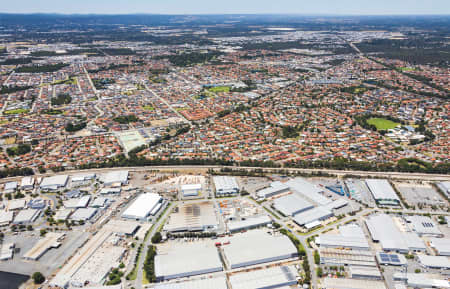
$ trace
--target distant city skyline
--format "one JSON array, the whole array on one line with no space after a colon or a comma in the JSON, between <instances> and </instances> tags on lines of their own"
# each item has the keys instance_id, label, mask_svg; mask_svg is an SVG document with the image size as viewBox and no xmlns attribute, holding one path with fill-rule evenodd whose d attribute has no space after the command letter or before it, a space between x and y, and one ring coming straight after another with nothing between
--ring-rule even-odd
<instances>
[{"instance_id":1,"label":"distant city skyline","mask_svg":"<svg viewBox=\"0 0 450 289\"><path fill-rule=\"evenodd\" d=\"M0 12L5 13L51 13L74 14L133 14L137 13L148 14L318 14L347 15L450 15L450 0L380 0L376 1L362 0L357 1L351 0L317 0L313 1L297 0L244 0L213 1L199 0L155 0L80 0L76 1L34 0L20 0L18 1L10 1L0 7Z\"/></svg>"}]
</instances>

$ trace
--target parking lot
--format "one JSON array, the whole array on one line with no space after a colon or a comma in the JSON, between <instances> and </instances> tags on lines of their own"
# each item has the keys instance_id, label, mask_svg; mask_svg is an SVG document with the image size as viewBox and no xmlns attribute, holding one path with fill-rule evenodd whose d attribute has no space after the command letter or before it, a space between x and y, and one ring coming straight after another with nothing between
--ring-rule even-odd
<instances>
[{"instance_id":1,"label":"parking lot","mask_svg":"<svg viewBox=\"0 0 450 289\"><path fill-rule=\"evenodd\" d=\"M445 201L439 194L432 186L427 184L411 183L395 183L395 186L409 205L414 206L424 207L439 206L445 205Z\"/></svg>"},{"instance_id":2,"label":"parking lot","mask_svg":"<svg viewBox=\"0 0 450 289\"><path fill-rule=\"evenodd\" d=\"M46 253L36 262L23 259L22 256L36 244L40 238L39 236L39 232L25 232L18 235L7 236L4 242L14 242L16 249L13 259L11 260L0 262L0 271L4 271L22 274L30 275L38 270L44 274L49 274L55 270L60 266L86 241L89 236L89 232L75 231L66 232L66 236L59 248L55 249L51 249Z\"/></svg>"}]
</instances>

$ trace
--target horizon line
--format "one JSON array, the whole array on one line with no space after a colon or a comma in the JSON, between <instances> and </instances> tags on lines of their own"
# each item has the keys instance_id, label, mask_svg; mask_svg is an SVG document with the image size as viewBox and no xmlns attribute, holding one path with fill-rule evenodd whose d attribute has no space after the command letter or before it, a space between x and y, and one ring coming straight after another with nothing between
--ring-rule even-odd
<instances>
[{"instance_id":1,"label":"horizon line","mask_svg":"<svg viewBox=\"0 0 450 289\"><path fill-rule=\"evenodd\" d=\"M232 15L241 16L309 16L376 16L439 16L450 17L450 14L440 14L436 13L420 14L400 14L396 13L390 14L372 14L344 13L340 14L326 13L176 13L172 14L168 13L73 13L51 12L1 12L0 10L0 15L21 15L26 16L31 15L39 15L82 16L234 16Z\"/></svg>"}]
</instances>

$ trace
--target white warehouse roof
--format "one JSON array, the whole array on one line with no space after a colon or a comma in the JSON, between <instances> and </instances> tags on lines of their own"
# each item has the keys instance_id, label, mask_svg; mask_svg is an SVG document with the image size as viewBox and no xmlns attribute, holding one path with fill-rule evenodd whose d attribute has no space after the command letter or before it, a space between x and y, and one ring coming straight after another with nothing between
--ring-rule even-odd
<instances>
[{"instance_id":1,"label":"white warehouse roof","mask_svg":"<svg viewBox=\"0 0 450 289\"><path fill-rule=\"evenodd\" d=\"M226 279L224 276L214 277L205 279L193 280L182 282L178 282L157 284L153 285L150 289L212 289L210 288L219 289L228 289Z\"/></svg>"},{"instance_id":2,"label":"white warehouse roof","mask_svg":"<svg viewBox=\"0 0 450 289\"><path fill-rule=\"evenodd\" d=\"M411 232L401 232L397 227L391 217L385 214L380 214L378 215L370 216L365 222L374 241L379 241L381 245L384 250L390 250L395 251L406 252L410 250L424 250L426 249L425 245L421 239L415 233Z\"/></svg>"},{"instance_id":3,"label":"white warehouse roof","mask_svg":"<svg viewBox=\"0 0 450 289\"><path fill-rule=\"evenodd\" d=\"M232 221L228 223L228 230L231 232L247 229L249 229L261 226L266 225L272 222L271 218L267 215L260 215L262 216L252 217L246 218L245 220L237 221Z\"/></svg>"},{"instance_id":4,"label":"white warehouse roof","mask_svg":"<svg viewBox=\"0 0 450 289\"><path fill-rule=\"evenodd\" d=\"M277 181L270 183L270 186L261 190L256 193L259 198L267 198L280 193L287 192L289 189L289 187L285 184L278 181Z\"/></svg>"},{"instance_id":5,"label":"white warehouse roof","mask_svg":"<svg viewBox=\"0 0 450 289\"><path fill-rule=\"evenodd\" d=\"M235 177L221 176L214 176L213 179L216 191L216 193L221 194L229 194L238 193L239 191L239 187L238 185Z\"/></svg>"},{"instance_id":6,"label":"white warehouse roof","mask_svg":"<svg viewBox=\"0 0 450 289\"><path fill-rule=\"evenodd\" d=\"M422 255L418 255L418 261L424 266L430 268L437 268L450 269L450 260L448 257L444 256L436 256Z\"/></svg>"},{"instance_id":7,"label":"white warehouse roof","mask_svg":"<svg viewBox=\"0 0 450 289\"><path fill-rule=\"evenodd\" d=\"M162 197L155 193L144 193L139 196L125 211L121 217L127 218L134 219L143 219L147 218L162 201Z\"/></svg>"},{"instance_id":8,"label":"white warehouse roof","mask_svg":"<svg viewBox=\"0 0 450 289\"><path fill-rule=\"evenodd\" d=\"M21 188L33 187L35 179L33 177L29 176L22 178L21 183Z\"/></svg>"},{"instance_id":9,"label":"white warehouse roof","mask_svg":"<svg viewBox=\"0 0 450 289\"><path fill-rule=\"evenodd\" d=\"M297 224L301 226L306 225L313 222L321 220L324 220L333 216L333 213L329 210L323 207L317 207L312 209L311 209L296 215L294 218L294 220Z\"/></svg>"},{"instance_id":10,"label":"white warehouse roof","mask_svg":"<svg viewBox=\"0 0 450 289\"><path fill-rule=\"evenodd\" d=\"M84 221L89 220L96 214L97 210L96 208L79 208L71 215L70 219L78 221Z\"/></svg>"},{"instance_id":11,"label":"white warehouse roof","mask_svg":"<svg viewBox=\"0 0 450 289\"><path fill-rule=\"evenodd\" d=\"M288 216L293 216L297 214L308 210L313 208L314 207L311 203L297 195L298 194L289 194L291 195L284 196L279 198L275 200L273 205L276 210L280 211L283 215Z\"/></svg>"},{"instance_id":12,"label":"white warehouse roof","mask_svg":"<svg viewBox=\"0 0 450 289\"><path fill-rule=\"evenodd\" d=\"M225 258L232 269L242 267L250 266L258 264L282 260L296 257L298 253L296 248L288 237L283 235L273 236L262 230L254 230L244 233L235 235L229 238L230 244L222 246Z\"/></svg>"},{"instance_id":13,"label":"white warehouse roof","mask_svg":"<svg viewBox=\"0 0 450 289\"><path fill-rule=\"evenodd\" d=\"M101 179L105 185L109 185L111 184L118 183L122 184L122 185L127 183L128 181L129 172L125 170L121 170L123 171L113 171L106 173L101 176Z\"/></svg>"},{"instance_id":14,"label":"white warehouse roof","mask_svg":"<svg viewBox=\"0 0 450 289\"><path fill-rule=\"evenodd\" d=\"M320 194L324 190L319 187L302 178L297 178L289 180L286 184L291 188L291 189L297 192L303 196L311 200L319 205L325 205L331 202L329 199Z\"/></svg>"},{"instance_id":15,"label":"white warehouse roof","mask_svg":"<svg viewBox=\"0 0 450 289\"><path fill-rule=\"evenodd\" d=\"M439 229L432 219L426 216L421 216L415 215L417 216L406 216L405 219L408 223L409 227L415 232L419 234L420 236L424 235L431 236L443 236L442 232Z\"/></svg>"},{"instance_id":16,"label":"white warehouse roof","mask_svg":"<svg viewBox=\"0 0 450 289\"><path fill-rule=\"evenodd\" d=\"M388 200L393 200L397 202L400 202L399 198L394 190L388 181L384 179L366 179L365 181L367 185L375 200L379 201Z\"/></svg>"},{"instance_id":17,"label":"white warehouse roof","mask_svg":"<svg viewBox=\"0 0 450 289\"><path fill-rule=\"evenodd\" d=\"M18 183L15 181L11 181L13 182L9 182L5 183L4 187L4 191L13 191L17 189Z\"/></svg>"},{"instance_id":18,"label":"white warehouse roof","mask_svg":"<svg viewBox=\"0 0 450 289\"><path fill-rule=\"evenodd\" d=\"M8 211L0 210L0 226L8 225L13 220L13 216L14 212L12 211Z\"/></svg>"},{"instance_id":19,"label":"white warehouse roof","mask_svg":"<svg viewBox=\"0 0 450 289\"><path fill-rule=\"evenodd\" d=\"M295 268L288 266L278 266L260 270L256 270L248 272L238 273L232 274L230 277L230 282L233 289L249 289L272 288L279 288L279 287L295 285L297 284L297 274Z\"/></svg>"},{"instance_id":20,"label":"white warehouse roof","mask_svg":"<svg viewBox=\"0 0 450 289\"><path fill-rule=\"evenodd\" d=\"M157 254L155 257L155 273L156 277L159 281L211 273L224 270L221 262L218 251L212 242L202 242L187 243L173 242L158 246Z\"/></svg>"},{"instance_id":21,"label":"white warehouse roof","mask_svg":"<svg viewBox=\"0 0 450 289\"><path fill-rule=\"evenodd\" d=\"M43 179L40 185L40 188L45 189L57 189L63 187L65 187L68 181L68 175L57 175L55 176L47 177Z\"/></svg>"},{"instance_id":22,"label":"white warehouse roof","mask_svg":"<svg viewBox=\"0 0 450 289\"><path fill-rule=\"evenodd\" d=\"M321 237L316 238L316 243L319 243L321 247L336 248L347 248L363 250L369 250L369 245L362 230L359 226L354 224L340 226L340 234L324 234L319 236Z\"/></svg>"},{"instance_id":23,"label":"white warehouse roof","mask_svg":"<svg viewBox=\"0 0 450 289\"><path fill-rule=\"evenodd\" d=\"M22 224L34 222L35 220L38 216L40 212L40 210L34 209L25 209L27 210L22 210L18 213L14 219L14 224Z\"/></svg>"},{"instance_id":24,"label":"white warehouse roof","mask_svg":"<svg viewBox=\"0 0 450 289\"><path fill-rule=\"evenodd\" d=\"M438 255L449 256L450 256L450 239L444 238L430 238L430 245L437 251Z\"/></svg>"},{"instance_id":25,"label":"white warehouse roof","mask_svg":"<svg viewBox=\"0 0 450 289\"><path fill-rule=\"evenodd\" d=\"M184 184L186 185L181 185L181 189L182 191L191 190L201 190L202 186L201 184Z\"/></svg>"}]
</instances>

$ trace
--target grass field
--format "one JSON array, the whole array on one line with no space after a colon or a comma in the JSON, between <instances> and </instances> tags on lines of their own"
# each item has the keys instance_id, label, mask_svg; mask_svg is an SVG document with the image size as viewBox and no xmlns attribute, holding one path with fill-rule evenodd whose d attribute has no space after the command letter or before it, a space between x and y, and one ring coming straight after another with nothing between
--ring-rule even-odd
<instances>
[{"instance_id":1,"label":"grass field","mask_svg":"<svg viewBox=\"0 0 450 289\"><path fill-rule=\"evenodd\" d=\"M409 67L402 67L398 68L399 70L405 72L412 71L416 71L417 69Z\"/></svg>"},{"instance_id":2,"label":"grass field","mask_svg":"<svg viewBox=\"0 0 450 289\"><path fill-rule=\"evenodd\" d=\"M152 111L156 109L153 107L154 106L149 105L141 107L145 110Z\"/></svg>"},{"instance_id":3,"label":"grass field","mask_svg":"<svg viewBox=\"0 0 450 289\"><path fill-rule=\"evenodd\" d=\"M385 130L392 129L396 127L401 124L385 119L381 118L371 118L367 120L367 122L368 124L375 125L378 131L379 130Z\"/></svg>"},{"instance_id":4,"label":"grass field","mask_svg":"<svg viewBox=\"0 0 450 289\"><path fill-rule=\"evenodd\" d=\"M212 87L207 90L214 93L226 92L229 92L230 91L230 87L226 86L215 86L217 87Z\"/></svg>"},{"instance_id":5,"label":"grass field","mask_svg":"<svg viewBox=\"0 0 450 289\"><path fill-rule=\"evenodd\" d=\"M2 114L7 115L20 114L24 114L29 112L29 110L27 109L14 109L16 110L12 110L4 111L4 113Z\"/></svg>"}]
</instances>

